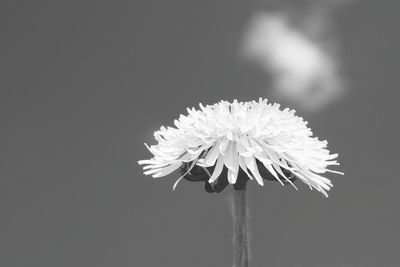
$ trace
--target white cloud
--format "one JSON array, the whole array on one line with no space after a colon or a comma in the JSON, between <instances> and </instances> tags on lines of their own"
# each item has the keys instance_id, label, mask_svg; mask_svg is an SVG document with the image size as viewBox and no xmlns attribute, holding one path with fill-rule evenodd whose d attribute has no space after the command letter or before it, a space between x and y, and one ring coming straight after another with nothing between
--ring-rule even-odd
<instances>
[{"instance_id":1,"label":"white cloud","mask_svg":"<svg viewBox=\"0 0 400 267\"><path fill-rule=\"evenodd\" d=\"M299 108L305 110L314 111L319 110L340 96L343 88L341 79L338 74L338 64L332 53L329 53L327 49L321 44L327 40L317 40L307 36L307 29L293 26L289 17L284 13L274 12L276 13L260 13L255 15L250 22L248 29L244 36L243 49L244 57L260 64L263 68L272 78L272 92L277 98L292 102ZM315 21L309 25L318 26L319 21ZM321 21L321 27L325 27L324 21ZM320 16L315 16L315 18L320 18Z\"/></svg>"}]
</instances>

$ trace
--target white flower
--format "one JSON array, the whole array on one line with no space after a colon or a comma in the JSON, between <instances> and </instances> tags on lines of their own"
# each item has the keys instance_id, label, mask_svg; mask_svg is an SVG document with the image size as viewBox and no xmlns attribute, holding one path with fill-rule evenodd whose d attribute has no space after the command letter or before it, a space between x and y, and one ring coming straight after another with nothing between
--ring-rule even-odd
<instances>
[{"instance_id":1,"label":"white flower","mask_svg":"<svg viewBox=\"0 0 400 267\"><path fill-rule=\"evenodd\" d=\"M226 166L227 170L227 178L230 184L235 184L240 168L251 179L263 186L263 179L260 174L259 167L266 168L280 183L287 182L293 184L286 174L290 173L308 185L327 196L326 192L332 187L331 181L320 175L328 171L338 173L328 169L328 165L339 165L336 160L338 154L330 154L326 147L328 141L319 141L317 137L312 137L312 132L302 118L294 115L295 111L287 109L280 110L278 104L270 104L260 98L259 102L240 102L236 100L232 103L222 101L216 104L204 106L200 104L201 110L187 109L188 115L180 115L179 119L174 121L175 127L162 127L153 134L159 143L150 147L145 144L154 156L151 160L142 160L138 163L144 166L144 174L151 175L155 178L165 176L180 168L184 164L191 163L186 173L187 175L195 165L202 167L209 175L209 183L215 183ZM174 187L185 174L176 181ZM213 171L209 172L209 167L213 167Z\"/></svg>"}]
</instances>

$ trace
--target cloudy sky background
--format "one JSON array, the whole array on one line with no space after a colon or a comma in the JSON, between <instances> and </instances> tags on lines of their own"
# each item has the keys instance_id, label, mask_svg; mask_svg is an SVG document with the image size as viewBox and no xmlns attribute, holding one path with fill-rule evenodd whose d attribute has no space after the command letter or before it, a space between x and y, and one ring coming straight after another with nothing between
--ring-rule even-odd
<instances>
[{"instance_id":1,"label":"cloudy sky background","mask_svg":"<svg viewBox=\"0 0 400 267\"><path fill-rule=\"evenodd\" d=\"M217 195L206 194L200 184L183 182L175 192L170 192L177 174L156 181L144 176L136 161L151 156L142 143L152 143L152 132L162 125L168 125L188 107L235 99L244 101L266 97L287 107L292 101L278 98L267 86L273 82L263 68L244 60L240 55L244 35L254 14L270 10L262 1L190 0L155 1L44 1L2 1L0 5L0 128L0 266L136 266L140 267L161 266L231 266L231 218L228 207L228 192ZM398 188L399 134L398 103L399 95L399 4L395 1L364 0L352 3L337 10L333 17L335 37L340 43L341 78L345 81L346 91L341 97L317 112L299 108L297 114L304 116L317 136L328 140L331 151L339 154L340 168L346 176L331 175L334 185L329 199L303 185L298 193L289 186L283 188L277 183L270 183L262 188L254 184L249 186L251 266L358 267L399 266L398 258L400 213Z\"/></svg>"}]
</instances>

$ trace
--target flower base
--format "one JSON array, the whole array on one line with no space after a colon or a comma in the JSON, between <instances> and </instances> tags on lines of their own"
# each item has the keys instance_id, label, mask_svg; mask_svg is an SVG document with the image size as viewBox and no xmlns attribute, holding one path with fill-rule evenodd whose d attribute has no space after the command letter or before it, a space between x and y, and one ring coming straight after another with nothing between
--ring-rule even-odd
<instances>
[{"instance_id":1,"label":"flower base","mask_svg":"<svg viewBox=\"0 0 400 267\"><path fill-rule=\"evenodd\" d=\"M187 174L183 177L187 180L193 182L205 182L205 191L212 193L219 193L223 191L229 183L227 179L227 172L228 170L225 166L221 174L215 182L211 184L208 181L210 177L210 173L213 173L215 167L204 168L196 165L188 172L192 162L188 162L183 164L180 169L181 174ZM233 186L235 190L242 190L246 189L246 184L251 179L246 175L242 169L239 169L238 177L236 182ZM273 181L278 181L265 167L261 162L257 160L257 164L260 174L264 180ZM289 171L283 169L283 173L288 177L291 182L294 182L297 178ZM277 175L283 184L287 184L289 183L283 176Z\"/></svg>"}]
</instances>

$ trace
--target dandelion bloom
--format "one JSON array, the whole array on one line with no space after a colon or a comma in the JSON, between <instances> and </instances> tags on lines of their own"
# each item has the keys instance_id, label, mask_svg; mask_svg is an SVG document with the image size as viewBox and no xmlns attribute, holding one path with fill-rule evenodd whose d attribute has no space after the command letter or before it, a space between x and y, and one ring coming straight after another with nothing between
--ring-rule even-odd
<instances>
[{"instance_id":1,"label":"dandelion bloom","mask_svg":"<svg viewBox=\"0 0 400 267\"><path fill-rule=\"evenodd\" d=\"M165 176L179 169L184 174L174 183L174 188L182 178L192 181L206 181L206 191L213 192L221 192L229 183L239 188L246 184L247 180L254 180L260 185L264 184L263 178L269 180L273 179L283 184L289 183L295 187L293 180L298 179L327 196L327 192L332 186L331 181L321 175L327 172L342 173L327 169L331 165L339 165L336 160L338 154L330 154L327 148L327 141L321 141L312 136L312 132L302 118L295 115L295 111L287 108L283 110L279 110L280 104L271 104L260 98L258 102L239 102L235 100L231 103L224 100L216 104L204 106L200 104L200 110L193 109L187 109L189 115L180 115L179 119L174 121L175 127L162 127L154 133L155 138L159 143L151 146L146 146L155 157L137 162L143 166L144 174L157 178Z\"/></svg>"}]
</instances>

